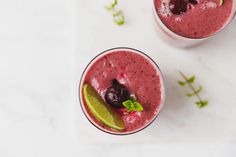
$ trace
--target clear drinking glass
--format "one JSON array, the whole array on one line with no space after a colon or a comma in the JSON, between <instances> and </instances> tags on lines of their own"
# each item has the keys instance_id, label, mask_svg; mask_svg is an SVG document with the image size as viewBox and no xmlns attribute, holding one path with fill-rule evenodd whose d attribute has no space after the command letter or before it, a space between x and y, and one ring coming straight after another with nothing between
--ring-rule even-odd
<instances>
[{"instance_id":1,"label":"clear drinking glass","mask_svg":"<svg viewBox=\"0 0 236 157\"><path fill-rule=\"evenodd\" d=\"M228 20L222 28L214 33L214 34L207 37L197 38L185 37L178 34L169 29L162 21L159 16L157 12L157 10L155 6L155 1L157 0L153 0L153 6L154 18L157 28L156 30L162 39L171 45L182 48L188 48L196 45L208 39L213 37L220 32L233 20L236 13L236 0L233 0L233 6L231 14Z\"/></svg>"},{"instance_id":2,"label":"clear drinking glass","mask_svg":"<svg viewBox=\"0 0 236 157\"><path fill-rule=\"evenodd\" d=\"M164 104L165 98L165 86L162 74L159 67L158 66L155 62L155 61L150 58L149 56L142 52L138 50L131 48L123 47L119 47L117 48L113 48L105 51L99 54L90 61L84 71L81 77L81 79L79 85L79 98L81 107L83 112L86 117L94 126L100 130L110 134L117 135L127 135L135 133L140 131L144 129L148 126L156 119L160 112ZM153 117L150 121L143 126L133 131L127 132L118 132L114 130L109 130L105 129L97 124L95 120L91 116L91 114L89 114L89 110L84 106L86 105L83 100L83 90L82 92L83 84L84 80L87 73L92 65L98 60L105 55L114 52L121 51L123 50L129 52L137 53L137 54L142 56L148 60L155 68L160 77L160 82L161 88L160 86L161 92L161 99L160 106L158 111Z\"/></svg>"}]
</instances>

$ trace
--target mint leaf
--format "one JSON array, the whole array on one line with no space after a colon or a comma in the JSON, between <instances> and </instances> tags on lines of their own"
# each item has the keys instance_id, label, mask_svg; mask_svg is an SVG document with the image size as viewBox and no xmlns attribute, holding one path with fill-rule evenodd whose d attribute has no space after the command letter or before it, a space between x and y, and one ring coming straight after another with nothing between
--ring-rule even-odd
<instances>
[{"instance_id":1,"label":"mint leaf","mask_svg":"<svg viewBox=\"0 0 236 157\"><path fill-rule=\"evenodd\" d=\"M125 107L127 112L136 111L143 111L143 109L142 105L138 102L132 97L130 99L125 101L122 103L124 107Z\"/></svg>"},{"instance_id":2,"label":"mint leaf","mask_svg":"<svg viewBox=\"0 0 236 157\"><path fill-rule=\"evenodd\" d=\"M179 81L178 80L178 84L182 86L184 86L186 83L187 82Z\"/></svg>"},{"instance_id":3,"label":"mint leaf","mask_svg":"<svg viewBox=\"0 0 236 157\"><path fill-rule=\"evenodd\" d=\"M134 102L133 105L134 103L134 109L135 107L136 111L143 111L143 109L142 105L138 102Z\"/></svg>"},{"instance_id":4,"label":"mint leaf","mask_svg":"<svg viewBox=\"0 0 236 157\"><path fill-rule=\"evenodd\" d=\"M118 3L118 1L117 0L113 0L115 1L111 4L104 7L109 11L111 11L115 9L115 7Z\"/></svg>"},{"instance_id":5,"label":"mint leaf","mask_svg":"<svg viewBox=\"0 0 236 157\"><path fill-rule=\"evenodd\" d=\"M116 8L114 7L118 4L118 0L113 0L115 1L111 4L112 8Z\"/></svg>"},{"instance_id":6,"label":"mint leaf","mask_svg":"<svg viewBox=\"0 0 236 157\"><path fill-rule=\"evenodd\" d=\"M195 96L195 93L186 93L186 96L190 97Z\"/></svg>"},{"instance_id":7,"label":"mint leaf","mask_svg":"<svg viewBox=\"0 0 236 157\"><path fill-rule=\"evenodd\" d=\"M193 76L187 79L188 84L189 83L194 83L195 79L195 76Z\"/></svg>"},{"instance_id":8,"label":"mint leaf","mask_svg":"<svg viewBox=\"0 0 236 157\"><path fill-rule=\"evenodd\" d=\"M206 101L199 101L195 102L198 107L201 108L202 108L208 105L208 101L204 100Z\"/></svg>"},{"instance_id":9,"label":"mint leaf","mask_svg":"<svg viewBox=\"0 0 236 157\"><path fill-rule=\"evenodd\" d=\"M125 108L126 108L127 112L129 112L133 110L133 104L132 106L133 102L131 100L127 100L122 103Z\"/></svg>"}]
</instances>

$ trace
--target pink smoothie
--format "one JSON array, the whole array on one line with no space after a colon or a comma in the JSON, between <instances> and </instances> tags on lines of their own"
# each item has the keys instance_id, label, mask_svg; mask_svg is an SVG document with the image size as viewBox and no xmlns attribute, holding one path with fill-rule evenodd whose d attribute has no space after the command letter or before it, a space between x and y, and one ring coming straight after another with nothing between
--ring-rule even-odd
<instances>
[{"instance_id":1,"label":"pink smoothie","mask_svg":"<svg viewBox=\"0 0 236 157\"><path fill-rule=\"evenodd\" d=\"M131 94L135 96L142 105L144 109L142 112L126 112L125 108L118 109L114 108L117 113L120 114L125 124L125 129L122 133L129 133L134 132L143 128L149 124L158 114L160 109L163 96L162 90L163 84L160 72L155 63L141 53L137 53L132 50L126 49L117 49L107 53L97 58L91 65L84 74L84 78L82 82L82 85L89 83L98 93L104 99L105 92L112 84L112 79L117 79L121 84L126 86ZM119 132L111 129L100 122L92 115L87 106L84 100L82 104L85 110L89 117L93 122L97 126L103 130L114 133L115 132Z\"/></svg>"},{"instance_id":2,"label":"pink smoothie","mask_svg":"<svg viewBox=\"0 0 236 157\"><path fill-rule=\"evenodd\" d=\"M214 34L219 31L226 25L229 20L232 13L233 7L233 0L224 0L224 2L222 6L221 4L221 0L196 0L197 4L194 4L188 3L186 12L184 12L178 15L171 12L170 7L172 7L170 1L172 0L155 0L155 8L157 12L157 13L161 20L169 29L178 34L185 37L194 38L201 38L208 37ZM186 1L190 1L188 0L183 0Z\"/></svg>"}]
</instances>

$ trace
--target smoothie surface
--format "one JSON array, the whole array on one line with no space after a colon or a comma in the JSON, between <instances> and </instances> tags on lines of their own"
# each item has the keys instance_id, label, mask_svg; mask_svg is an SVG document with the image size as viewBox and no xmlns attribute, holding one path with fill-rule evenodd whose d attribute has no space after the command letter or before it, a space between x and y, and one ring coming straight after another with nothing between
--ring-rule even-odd
<instances>
[{"instance_id":1,"label":"smoothie surface","mask_svg":"<svg viewBox=\"0 0 236 157\"><path fill-rule=\"evenodd\" d=\"M131 95L135 96L142 105L144 109L142 112L133 111L127 113L125 108L114 109L122 118L125 124L125 130L122 132L130 132L141 129L151 122L155 118L158 113L160 109L161 95L161 86L160 75L159 71L154 63L149 59L138 53L133 52L128 50L116 50L99 57L92 64L84 75L84 80L81 84L90 84L104 100L105 91L111 86L113 79L117 79L120 83L127 87ZM84 100L83 105L87 113L94 123L99 126L106 131L117 132L111 129L100 122L91 114Z\"/></svg>"},{"instance_id":2,"label":"smoothie surface","mask_svg":"<svg viewBox=\"0 0 236 157\"><path fill-rule=\"evenodd\" d=\"M221 4L221 0L197 0L198 4L192 4L188 3L187 7L187 11L178 15L172 13L170 9L170 0L155 0L155 7L158 15L163 23L172 31L182 36L190 38L201 38L208 37L214 34L219 31L225 26L228 21L230 16L231 16L233 8L233 0L224 0L224 2L222 6Z\"/></svg>"}]
</instances>

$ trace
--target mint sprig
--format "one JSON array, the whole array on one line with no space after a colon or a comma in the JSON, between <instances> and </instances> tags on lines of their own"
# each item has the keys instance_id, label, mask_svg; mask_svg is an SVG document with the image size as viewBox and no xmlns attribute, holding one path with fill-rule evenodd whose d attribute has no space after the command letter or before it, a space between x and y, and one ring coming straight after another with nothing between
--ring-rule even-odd
<instances>
[{"instance_id":1,"label":"mint sprig","mask_svg":"<svg viewBox=\"0 0 236 157\"><path fill-rule=\"evenodd\" d=\"M208 105L208 101L207 100L203 100L200 96L200 93L202 90L203 89L202 86L198 86L196 89L194 85L196 78L194 75L190 77L188 77L183 73L180 71L179 72L183 79L184 80L178 81L178 83L180 86L184 86L186 85L193 91L190 93L186 93L186 96L191 97L196 96L197 100L195 103L199 108L202 108Z\"/></svg>"},{"instance_id":2,"label":"mint sprig","mask_svg":"<svg viewBox=\"0 0 236 157\"><path fill-rule=\"evenodd\" d=\"M118 0L114 0L114 2L112 4L105 6L106 9L112 13L114 23L116 23L118 25L123 25L125 22L125 18L123 14L122 10L118 10L117 12L116 7L118 3Z\"/></svg>"},{"instance_id":3,"label":"mint sprig","mask_svg":"<svg viewBox=\"0 0 236 157\"><path fill-rule=\"evenodd\" d=\"M122 103L124 107L125 107L127 112L136 111L143 111L143 107L142 106L136 99L132 98L130 98L130 99L125 101Z\"/></svg>"}]
</instances>

